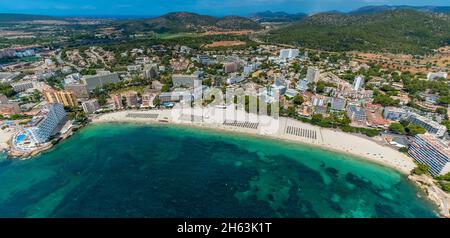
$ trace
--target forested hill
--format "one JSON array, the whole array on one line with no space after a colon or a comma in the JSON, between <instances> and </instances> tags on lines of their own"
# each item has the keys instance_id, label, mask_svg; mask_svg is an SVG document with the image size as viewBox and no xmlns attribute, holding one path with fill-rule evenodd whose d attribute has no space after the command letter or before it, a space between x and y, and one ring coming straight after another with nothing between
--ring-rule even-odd
<instances>
[{"instance_id":1,"label":"forested hill","mask_svg":"<svg viewBox=\"0 0 450 238\"><path fill-rule=\"evenodd\" d=\"M246 18L235 16L229 16L221 18L211 16L185 12L176 12L164 15L160 17L150 19L132 20L119 22L118 27L126 31L126 32L153 31L160 33L170 32L171 33L181 32L200 31L211 29L238 30L254 30L262 28L258 23Z\"/></svg>"},{"instance_id":2,"label":"forested hill","mask_svg":"<svg viewBox=\"0 0 450 238\"><path fill-rule=\"evenodd\" d=\"M282 43L299 45L304 47L334 51L347 51L351 50L372 51L386 51L396 53L411 53L420 54L428 52L431 49L435 49L450 44L450 14L422 12L413 10L395 10L372 14L362 14L354 15L335 13L322 13L310 16L300 21L283 28L280 28L272 31L266 36L266 40Z\"/></svg>"},{"instance_id":3,"label":"forested hill","mask_svg":"<svg viewBox=\"0 0 450 238\"><path fill-rule=\"evenodd\" d=\"M402 5L396 6L383 5L379 6L367 6L359 8L348 13L348 14L352 14L354 15L359 14L363 14L380 13L385 11L394 10L413 10L425 12L442 13L450 13L450 6L416 6Z\"/></svg>"}]
</instances>

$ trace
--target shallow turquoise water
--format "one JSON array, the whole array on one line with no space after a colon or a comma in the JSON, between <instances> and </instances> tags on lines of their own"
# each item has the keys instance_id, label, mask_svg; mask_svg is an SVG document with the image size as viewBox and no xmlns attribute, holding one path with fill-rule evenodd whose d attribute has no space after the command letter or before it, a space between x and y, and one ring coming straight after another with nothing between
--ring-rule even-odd
<instances>
[{"instance_id":1,"label":"shallow turquoise water","mask_svg":"<svg viewBox=\"0 0 450 238\"><path fill-rule=\"evenodd\" d=\"M416 188L401 175L393 170L335 153L280 141L189 128L124 124L103 124L90 126L42 155L27 161L12 160L0 160L0 217L435 217L434 207L427 201L418 198Z\"/></svg>"}]
</instances>

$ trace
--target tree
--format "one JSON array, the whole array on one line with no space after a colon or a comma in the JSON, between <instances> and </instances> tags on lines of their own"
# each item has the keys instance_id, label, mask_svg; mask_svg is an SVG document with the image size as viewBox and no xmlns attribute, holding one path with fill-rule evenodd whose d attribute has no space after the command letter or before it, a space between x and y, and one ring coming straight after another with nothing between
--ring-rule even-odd
<instances>
[{"instance_id":1,"label":"tree","mask_svg":"<svg viewBox=\"0 0 450 238\"><path fill-rule=\"evenodd\" d=\"M304 98L299 94L298 94L294 97L293 101L295 105L299 105L303 104L304 100Z\"/></svg>"},{"instance_id":2,"label":"tree","mask_svg":"<svg viewBox=\"0 0 450 238\"><path fill-rule=\"evenodd\" d=\"M443 120L442 123L442 125L446 126L448 131L450 131L450 120Z\"/></svg>"},{"instance_id":3,"label":"tree","mask_svg":"<svg viewBox=\"0 0 450 238\"><path fill-rule=\"evenodd\" d=\"M164 84L162 87L161 92L168 92L170 88L170 85L168 84Z\"/></svg>"},{"instance_id":4,"label":"tree","mask_svg":"<svg viewBox=\"0 0 450 238\"><path fill-rule=\"evenodd\" d=\"M153 105L157 107L161 106L160 105L160 98L157 96L156 96L153 101Z\"/></svg>"},{"instance_id":5,"label":"tree","mask_svg":"<svg viewBox=\"0 0 450 238\"><path fill-rule=\"evenodd\" d=\"M393 123L389 126L389 130L397 134L401 134L402 135L406 134L405 128L402 124L398 123Z\"/></svg>"},{"instance_id":6,"label":"tree","mask_svg":"<svg viewBox=\"0 0 450 238\"><path fill-rule=\"evenodd\" d=\"M447 115L447 109L443 107L439 107L436 109L436 113L443 115Z\"/></svg>"},{"instance_id":7,"label":"tree","mask_svg":"<svg viewBox=\"0 0 450 238\"><path fill-rule=\"evenodd\" d=\"M289 106L287 110L287 113L289 117L294 117L296 113L295 108L296 107L290 106Z\"/></svg>"},{"instance_id":8,"label":"tree","mask_svg":"<svg viewBox=\"0 0 450 238\"><path fill-rule=\"evenodd\" d=\"M408 134L409 135L414 136L418 134L423 134L427 131L422 127L417 125L411 124L409 125L405 128L405 130Z\"/></svg>"},{"instance_id":9,"label":"tree","mask_svg":"<svg viewBox=\"0 0 450 238\"><path fill-rule=\"evenodd\" d=\"M425 174L427 174L429 170L429 166L424 164L418 163L416 169L415 167L412 171L412 174L420 175Z\"/></svg>"}]
</instances>

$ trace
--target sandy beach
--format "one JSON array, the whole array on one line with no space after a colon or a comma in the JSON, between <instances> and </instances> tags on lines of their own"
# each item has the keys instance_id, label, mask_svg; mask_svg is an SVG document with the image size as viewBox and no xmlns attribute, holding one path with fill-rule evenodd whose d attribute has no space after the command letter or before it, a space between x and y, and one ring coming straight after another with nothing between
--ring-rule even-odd
<instances>
[{"instance_id":1,"label":"sandy beach","mask_svg":"<svg viewBox=\"0 0 450 238\"><path fill-rule=\"evenodd\" d=\"M140 111L139 110L114 112L100 115L92 119L93 123L110 122L128 122L151 123L166 123L200 127L244 134L259 136L263 136L274 139L279 139L319 147L324 149L352 155L362 159L392 168L404 174L408 174L415 166L413 159L402 153L390 147L378 143L368 138L350 134L335 130L318 127L295 120L281 117L277 120L267 117L257 117L241 111L234 111L230 112L226 109L207 108L198 110L178 110L180 109Z\"/></svg>"}]
</instances>

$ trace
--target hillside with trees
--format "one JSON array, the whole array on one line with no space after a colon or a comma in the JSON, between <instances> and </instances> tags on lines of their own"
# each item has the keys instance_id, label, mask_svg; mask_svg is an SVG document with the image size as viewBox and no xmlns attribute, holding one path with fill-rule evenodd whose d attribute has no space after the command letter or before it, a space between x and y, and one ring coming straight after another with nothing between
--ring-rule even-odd
<instances>
[{"instance_id":1,"label":"hillside with trees","mask_svg":"<svg viewBox=\"0 0 450 238\"><path fill-rule=\"evenodd\" d=\"M117 24L117 27L127 32L138 32L153 31L159 33L197 32L210 29L229 30L254 30L261 29L260 25L252 20L246 18L235 16L227 16L222 18L187 12L176 12L174 13L170 13L157 18L122 21Z\"/></svg>"},{"instance_id":2,"label":"hillside with trees","mask_svg":"<svg viewBox=\"0 0 450 238\"><path fill-rule=\"evenodd\" d=\"M380 13L352 15L337 13L322 13L311 16L288 26L271 31L266 37L266 40L276 42L301 46L309 48L333 51L348 51L353 50L383 52L423 54L429 52L434 49L450 44L450 14L423 12L412 10L395 10Z\"/></svg>"}]
</instances>

